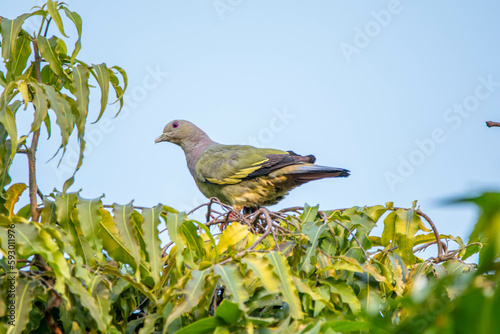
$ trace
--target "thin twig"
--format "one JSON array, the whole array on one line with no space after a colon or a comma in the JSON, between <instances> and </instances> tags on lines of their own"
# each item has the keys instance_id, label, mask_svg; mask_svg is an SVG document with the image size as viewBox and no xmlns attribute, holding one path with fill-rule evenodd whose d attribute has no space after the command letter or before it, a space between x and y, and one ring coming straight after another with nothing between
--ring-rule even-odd
<instances>
[{"instance_id":1,"label":"thin twig","mask_svg":"<svg viewBox=\"0 0 500 334\"><path fill-rule=\"evenodd\" d=\"M36 176L36 152L40 133L40 129L37 129L33 134L30 148L26 150L27 158L28 156L29 180L29 192L31 215L31 221L38 221L39 217L37 198L37 192L38 190ZM39 51L36 40L33 40L33 46L35 61L35 73L38 84L42 82L41 76L40 65L41 63Z\"/></svg>"},{"instance_id":2,"label":"thin twig","mask_svg":"<svg viewBox=\"0 0 500 334\"><path fill-rule=\"evenodd\" d=\"M188 216L196 211L201 208L208 205L208 203L204 203L200 205L193 209L187 213Z\"/></svg>"},{"instance_id":3,"label":"thin twig","mask_svg":"<svg viewBox=\"0 0 500 334\"><path fill-rule=\"evenodd\" d=\"M431 220L429 216L428 216L419 209L415 210L415 212L421 216L430 224L433 231L435 235L438 247L438 258L441 258L443 255L443 245L436 227L432 220Z\"/></svg>"},{"instance_id":4,"label":"thin twig","mask_svg":"<svg viewBox=\"0 0 500 334\"><path fill-rule=\"evenodd\" d=\"M166 252L166 251L170 246L174 244L174 242L170 241L172 242L167 243L167 245L163 248L161 253L161 257L163 257L167 255Z\"/></svg>"}]
</instances>

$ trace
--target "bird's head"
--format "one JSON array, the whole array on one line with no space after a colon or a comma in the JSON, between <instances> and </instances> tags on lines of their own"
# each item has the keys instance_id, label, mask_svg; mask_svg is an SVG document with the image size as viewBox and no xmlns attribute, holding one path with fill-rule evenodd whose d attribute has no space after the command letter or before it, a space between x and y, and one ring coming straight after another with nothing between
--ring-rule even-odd
<instances>
[{"instance_id":1,"label":"bird's head","mask_svg":"<svg viewBox=\"0 0 500 334\"><path fill-rule=\"evenodd\" d=\"M203 131L196 126L192 123L188 121L184 120L173 120L164 127L163 134L155 139L155 143L166 141L182 146L182 144L196 139Z\"/></svg>"}]
</instances>

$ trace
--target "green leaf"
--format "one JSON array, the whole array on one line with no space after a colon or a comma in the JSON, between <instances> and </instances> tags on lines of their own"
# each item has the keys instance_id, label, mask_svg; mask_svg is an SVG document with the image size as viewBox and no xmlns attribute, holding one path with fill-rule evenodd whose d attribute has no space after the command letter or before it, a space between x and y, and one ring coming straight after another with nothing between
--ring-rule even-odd
<instances>
[{"instance_id":1,"label":"green leaf","mask_svg":"<svg viewBox=\"0 0 500 334\"><path fill-rule=\"evenodd\" d=\"M317 224L306 224L303 228L303 233L308 237L310 245L307 246L306 253L303 257L299 267L299 271L303 271L307 273L311 271L314 268L311 264L311 258L316 256L317 248L319 239L322 234L328 227L324 224L319 225Z\"/></svg>"},{"instance_id":2,"label":"green leaf","mask_svg":"<svg viewBox=\"0 0 500 334\"><path fill-rule=\"evenodd\" d=\"M209 228L205 225L197 221L192 220L192 222L196 224L199 228L203 229L205 233L208 237L212 243L213 248L215 253L215 256L216 264L219 260L219 254L217 248L217 246L214 238Z\"/></svg>"},{"instance_id":3,"label":"green leaf","mask_svg":"<svg viewBox=\"0 0 500 334\"><path fill-rule=\"evenodd\" d=\"M342 255L340 256L336 256L332 258L332 264L327 266L317 272L321 272L333 270L345 270L355 272L360 272L360 273L364 272L363 268L356 259Z\"/></svg>"},{"instance_id":4,"label":"green leaf","mask_svg":"<svg viewBox=\"0 0 500 334\"><path fill-rule=\"evenodd\" d=\"M176 265L179 272L181 272L181 268L183 263L183 256L182 254L185 246L184 241L181 234L181 226L184 222L186 217L186 213L180 213L176 214L167 212L166 217L166 222L168 234L172 242L174 242L177 247L176 258Z\"/></svg>"},{"instance_id":5,"label":"green leaf","mask_svg":"<svg viewBox=\"0 0 500 334\"><path fill-rule=\"evenodd\" d=\"M217 309L215 313L215 316L222 319L228 324L236 324L242 316L243 312L239 309L238 304L234 303L231 302L225 299L226 300L223 300L221 304L217 306Z\"/></svg>"},{"instance_id":6,"label":"green leaf","mask_svg":"<svg viewBox=\"0 0 500 334\"><path fill-rule=\"evenodd\" d=\"M192 221L186 221L181 227L182 233L186 242L187 250L184 254L185 256L187 255L189 259L193 262L191 266L196 266L193 261L197 261L203 258L204 254L203 241L201 237L197 233L197 229Z\"/></svg>"},{"instance_id":7,"label":"green leaf","mask_svg":"<svg viewBox=\"0 0 500 334\"><path fill-rule=\"evenodd\" d=\"M415 238L415 234L420 228L420 224L421 220L414 210L409 210L399 209L389 214L384 221L384 230L382 234L381 241L383 246L391 245L391 247L398 246L396 253L400 254L405 263L409 265L415 263L415 256L413 253L413 247Z\"/></svg>"},{"instance_id":8,"label":"green leaf","mask_svg":"<svg viewBox=\"0 0 500 334\"><path fill-rule=\"evenodd\" d=\"M76 255L82 257L84 265L91 265L94 261L94 253L87 240L81 231L81 227L77 220L73 218L73 213L76 212L76 204L78 200L78 193L67 193L65 194L57 194L54 196L55 200L57 219L58 223L64 230L72 242L76 252Z\"/></svg>"},{"instance_id":9,"label":"green leaf","mask_svg":"<svg viewBox=\"0 0 500 334\"><path fill-rule=\"evenodd\" d=\"M132 276L127 274L123 274L121 271L116 268L112 267L108 265L105 265L103 272L107 274L108 274L121 278L126 281L147 297L155 306L157 304L157 300L153 293L150 291L146 285L142 283L135 280Z\"/></svg>"},{"instance_id":10,"label":"green leaf","mask_svg":"<svg viewBox=\"0 0 500 334\"><path fill-rule=\"evenodd\" d=\"M321 330L325 331L328 329L332 329L340 333L348 332L361 331L372 329L373 325L368 322L359 321L341 320L333 320L335 321L330 321L323 324Z\"/></svg>"},{"instance_id":11,"label":"green leaf","mask_svg":"<svg viewBox=\"0 0 500 334\"><path fill-rule=\"evenodd\" d=\"M43 88L50 103L50 108L55 112L56 116L56 123L59 125L62 139L62 147L66 147L68 143L69 137L71 133L75 123L75 118L71 110L71 106L61 93L56 91L54 87L44 84L40 84L42 88Z\"/></svg>"},{"instance_id":12,"label":"green leaf","mask_svg":"<svg viewBox=\"0 0 500 334\"><path fill-rule=\"evenodd\" d=\"M2 56L5 61L11 58L12 54L16 50L16 46L17 38L21 30L21 28L25 20L33 14L26 13L19 16L15 20L10 20L6 18L2 18L0 22L2 41Z\"/></svg>"},{"instance_id":13,"label":"green leaf","mask_svg":"<svg viewBox=\"0 0 500 334\"><path fill-rule=\"evenodd\" d=\"M81 303L84 308L88 310L91 317L96 323L99 330L103 332L106 332L107 327L102 317L98 307L95 300L91 295L88 290L84 288L80 282L76 278L72 277L68 284L69 290L74 294L79 297Z\"/></svg>"},{"instance_id":14,"label":"green leaf","mask_svg":"<svg viewBox=\"0 0 500 334\"><path fill-rule=\"evenodd\" d=\"M77 124L80 140L83 140L83 135L85 128L86 121L88 112L89 102L89 87L88 83L89 75L89 71L86 67L81 65L77 65L73 70L72 74L73 76L73 84L75 88L74 96L76 97L76 109L78 112L77 120Z\"/></svg>"},{"instance_id":15,"label":"green leaf","mask_svg":"<svg viewBox=\"0 0 500 334\"><path fill-rule=\"evenodd\" d=\"M345 282L341 280L336 280L332 278L328 278L321 281L329 285L331 292L339 295L344 303L346 303L350 306L352 313L356 314L360 312L361 308L360 302L353 291L352 287Z\"/></svg>"},{"instance_id":16,"label":"green leaf","mask_svg":"<svg viewBox=\"0 0 500 334\"><path fill-rule=\"evenodd\" d=\"M64 31L62 20L57 7L58 5L57 1L48 0L47 3L47 10L50 15L52 19L56 24L56 25L63 36L68 37Z\"/></svg>"},{"instance_id":17,"label":"green leaf","mask_svg":"<svg viewBox=\"0 0 500 334\"><path fill-rule=\"evenodd\" d=\"M7 210L8 210L9 216L9 217L13 217L14 215L14 205L18 202L19 198L27 187L26 184L22 183L18 183L11 185L7 191L7 199L5 204L4 205Z\"/></svg>"},{"instance_id":18,"label":"green leaf","mask_svg":"<svg viewBox=\"0 0 500 334\"><path fill-rule=\"evenodd\" d=\"M122 238L120 237L119 232L113 219L113 218L109 212L101 208L100 210L99 210L102 216L101 223L101 228L100 232L103 243L103 247L110 256L117 261L129 264L135 269L137 268L137 264L135 260L134 256L131 250L126 247Z\"/></svg>"},{"instance_id":19,"label":"green leaf","mask_svg":"<svg viewBox=\"0 0 500 334\"><path fill-rule=\"evenodd\" d=\"M387 211L387 208L381 205L376 205L367 208L365 213L373 222L377 222L382 215Z\"/></svg>"},{"instance_id":20,"label":"green leaf","mask_svg":"<svg viewBox=\"0 0 500 334\"><path fill-rule=\"evenodd\" d=\"M37 43L41 56L48 62L50 67L54 73L64 81L68 81L69 80L62 66L61 60L60 60L56 50L57 38L54 38L50 40L40 35L37 38Z\"/></svg>"},{"instance_id":21,"label":"green leaf","mask_svg":"<svg viewBox=\"0 0 500 334\"><path fill-rule=\"evenodd\" d=\"M144 326L140 329L139 334L150 334L155 332L155 325L156 321L162 316L158 313L154 313L147 315L144 320Z\"/></svg>"},{"instance_id":22,"label":"green leaf","mask_svg":"<svg viewBox=\"0 0 500 334\"><path fill-rule=\"evenodd\" d=\"M471 243L478 242L484 244L484 247L480 249L479 256L479 272L486 272L492 269L489 268L496 266L493 263L498 262L500 251L500 193L487 193L475 198L464 199L456 202L471 202L476 204L480 210L480 215L469 238L469 244ZM468 247L463 257L466 258L478 251L479 246L475 247Z\"/></svg>"},{"instance_id":23,"label":"green leaf","mask_svg":"<svg viewBox=\"0 0 500 334\"><path fill-rule=\"evenodd\" d=\"M15 314L15 318L13 322L16 326L9 326L7 333L22 333L28 324L30 311L32 310L33 303L34 297L35 299L34 290L37 285L37 281L30 281L16 277L15 280L16 288L15 305L16 309ZM7 317L6 322L12 320Z\"/></svg>"},{"instance_id":24,"label":"green leaf","mask_svg":"<svg viewBox=\"0 0 500 334\"><path fill-rule=\"evenodd\" d=\"M117 101L116 101L112 103L116 103L118 100L120 103L120 107L118 111L115 116L116 117L120 112L122 108L123 104L123 97L128 85L128 77L126 73L121 67L117 66L113 66L111 69L118 71L122 77L124 83L123 88L118 89L119 85L118 80L115 75L116 81L110 73L110 80L115 90Z\"/></svg>"},{"instance_id":25,"label":"green leaf","mask_svg":"<svg viewBox=\"0 0 500 334\"><path fill-rule=\"evenodd\" d=\"M22 74L26 66L28 60L31 54L31 41L29 37L25 33L21 33L17 39L15 47L15 51L10 60L6 63L6 67L8 70L7 77L11 80L16 80L16 78Z\"/></svg>"},{"instance_id":26,"label":"green leaf","mask_svg":"<svg viewBox=\"0 0 500 334\"><path fill-rule=\"evenodd\" d=\"M205 284L205 279L208 274L213 270L210 269L206 269L201 271L197 270L193 270L191 273L191 277L183 290L184 296L183 300L178 304L174 308L168 317L166 321L167 328L173 321L179 317L184 313L188 312L198 305L201 300L206 297Z\"/></svg>"},{"instance_id":27,"label":"green leaf","mask_svg":"<svg viewBox=\"0 0 500 334\"><path fill-rule=\"evenodd\" d=\"M297 288L300 293L304 293L310 296L312 300L318 301L322 303L331 309L335 309L332 303L321 295L308 285L299 278L295 276L293 276L293 281Z\"/></svg>"},{"instance_id":28,"label":"green leaf","mask_svg":"<svg viewBox=\"0 0 500 334\"><path fill-rule=\"evenodd\" d=\"M82 25L82 20L79 14L75 12L69 11L66 7L62 7L65 12L66 15L74 24L78 34L78 38L76 42L75 43L75 47L72 53L71 58L71 66L73 66L75 59L77 55L81 49L81 45Z\"/></svg>"},{"instance_id":29,"label":"green leaf","mask_svg":"<svg viewBox=\"0 0 500 334\"><path fill-rule=\"evenodd\" d=\"M103 114L107 104L109 92L109 86L110 78L108 69L105 63L101 63L103 64L93 65L93 73L95 73L95 77L99 85L101 92L101 107L98 118L94 123L98 122Z\"/></svg>"},{"instance_id":30,"label":"green leaf","mask_svg":"<svg viewBox=\"0 0 500 334\"><path fill-rule=\"evenodd\" d=\"M35 110L34 120L31 127L31 132L34 132L40 128L42 121L46 119L47 115L47 97L43 89L39 85L34 83L30 83L30 85L34 91L33 98L33 103Z\"/></svg>"},{"instance_id":31,"label":"green leaf","mask_svg":"<svg viewBox=\"0 0 500 334\"><path fill-rule=\"evenodd\" d=\"M318 213L319 205L312 207L307 204L305 204L303 212L300 216L300 219L305 223L315 222L317 214Z\"/></svg>"},{"instance_id":32,"label":"green leaf","mask_svg":"<svg viewBox=\"0 0 500 334\"><path fill-rule=\"evenodd\" d=\"M214 317L207 317L209 318L204 318L197 321L187 326L176 332L176 334L196 334L213 333L217 326L223 326L224 322L218 318Z\"/></svg>"},{"instance_id":33,"label":"green leaf","mask_svg":"<svg viewBox=\"0 0 500 334\"><path fill-rule=\"evenodd\" d=\"M135 232L135 228L133 223L132 218L133 207L131 203L126 205L119 205L115 203L112 207L113 207L113 219L116 224L119 234L123 241L125 247L129 250L133 257L135 261L135 266L133 267L138 267L140 260L140 249L138 241Z\"/></svg>"},{"instance_id":34,"label":"green leaf","mask_svg":"<svg viewBox=\"0 0 500 334\"><path fill-rule=\"evenodd\" d=\"M42 255L53 270L56 277L56 281L54 287L62 296L63 298L67 298L65 292L65 282L69 281L71 276L67 262L58 246L53 239L52 235L46 231L37 223L30 223L23 219L17 219L13 221L16 226L16 232L17 236L16 240L17 244L18 258L26 258L32 255L37 254Z\"/></svg>"},{"instance_id":35,"label":"green leaf","mask_svg":"<svg viewBox=\"0 0 500 334\"><path fill-rule=\"evenodd\" d=\"M163 265L161 258L161 242L158 236L158 226L160 222L159 217L162 210L162 205L158 204L156 207L143 209L142 212L143 221L142 224L142 229L144 233L144 238L149 260L154 281L157 285L160 280L160 275Z\"/></svg>"},{"instance_id":36,"label":"green leaf","mask_svg":"<svg viewBox=\"0 0 500 334\"><path fill-rule=\"evenodd\" d=\"M237 223L233 223L227 227L222 234L219 239L219 244L218 242L217 248L218 254L223 254L229 247L233 247L244 239L250 235L250 233L247 226Z\"/></svg>"},{"instance_id":37,"label":"green leaf","mask_svg":"<svg viewBox=\"0 0 500 334\"><path fill-rule=\"evenodd\" d=\"M3 124L4 129L6 130L10 138L11 145L10 146L11 154L7 157L9 157L9 161L4 167L7 171L9 168L13 158L17 150L17 128L14 115L8 105L4 105L4 107L0 109L0 123ZM6 89L4 93L8 90Z\"/></svg>"},{"instance_id":38,"label":"green leaf","mask_svg":"<svg viewBox=\"0 0 500 334\"><path fill-rule=\"evenodd\" d=\"M245 304L249 297L248 293L243 283L244 279L237 265L232 263L229 263L222 266L215 266L214 271L216 275L220 277L222 286L223 284L226 288L226 293L232 296L232 301L238 304L240 310L245 311L247 308Z\"/></svg>"},{"instance_id":39,"label":"green leaf","mask_svg":"<svg viewBox=\"0 0 500 334\"><path fill-rule=\"evenodd\" d=\"M283 254L275 252L268 252L265 256L270 262L274 269L275 274L277 275L281 283L280 290L283 296L284 301L288 304L290 311L291 316L295 319L303 319L303 315L300 301L297 290L293 282L292 275L291 275L289 266Z\"/></svg>"},{"instance_id":40,"label":"green leaf","mask_svg":"<svg viewBox=\"0 0 500 334\"><path fill-rule=\"evenodd\" d=\"M101 197L93 199L84 199L78 195L76 206L78 215L77 216L83 234L96 254L100 257L102 253L102 240L100 236L101 232L101 220L102 216L100 212L102 205Z\"/></svg>"},{"instance_id":41,"label":"green leaf","mask_svg":"<svg viewBox=\"0 0 500 334\"><path fill-rule=\"evenodd\" d=\"M247 264L248 269L252 270L253 274L258 277L261 283L264 287L269 293L279 293L280 291L281 282L275 274L273 268L270 264L269 260L261 254L250 254L242 258L241 262Z\"/></svg>"}]
</instances>

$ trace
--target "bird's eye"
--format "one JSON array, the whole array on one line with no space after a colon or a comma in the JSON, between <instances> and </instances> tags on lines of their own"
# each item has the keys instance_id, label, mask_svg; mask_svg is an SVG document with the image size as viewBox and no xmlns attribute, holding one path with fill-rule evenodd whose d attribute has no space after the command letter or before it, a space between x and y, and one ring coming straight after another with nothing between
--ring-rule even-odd
<instances>
[{"instance_id":1,"label":"bird's eye","mask_svg":"<svg viewBox=\"0 0 500 334\"><path fill-rule=\"evenodd\" d=\"M172 125L173 128L177 128L179 126L178 122L174 122Z\"/></svg>"}]
</instances>

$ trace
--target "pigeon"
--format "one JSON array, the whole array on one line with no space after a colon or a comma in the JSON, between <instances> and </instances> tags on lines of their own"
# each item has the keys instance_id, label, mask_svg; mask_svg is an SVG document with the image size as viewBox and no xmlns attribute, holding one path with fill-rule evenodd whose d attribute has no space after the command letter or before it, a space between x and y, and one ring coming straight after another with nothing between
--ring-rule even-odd
<instances>
[{"instance_id":1,"label":"pigeon","mask_svg":"<svg viewBox=\"0 0 500 334\"><path fill-rule=\"evenodd\" d=\"M256 147L245 145L225 145L212 141L207 134L191 122L184 120L173 120L164 127L163 134L155 139L155 143L164 142L169 142L180 146L184 151L188 168L200 191L208 198L216 197L219 201L231 206L238 212L242 210L251 212L262 206L274 205L284 198L290 190L310 181L326 178L339 177L346 177L350 175L350 171L342 168L314 165L316 158L312 155L303 156L290 151Z\"/></svg>"}]
</instances>

